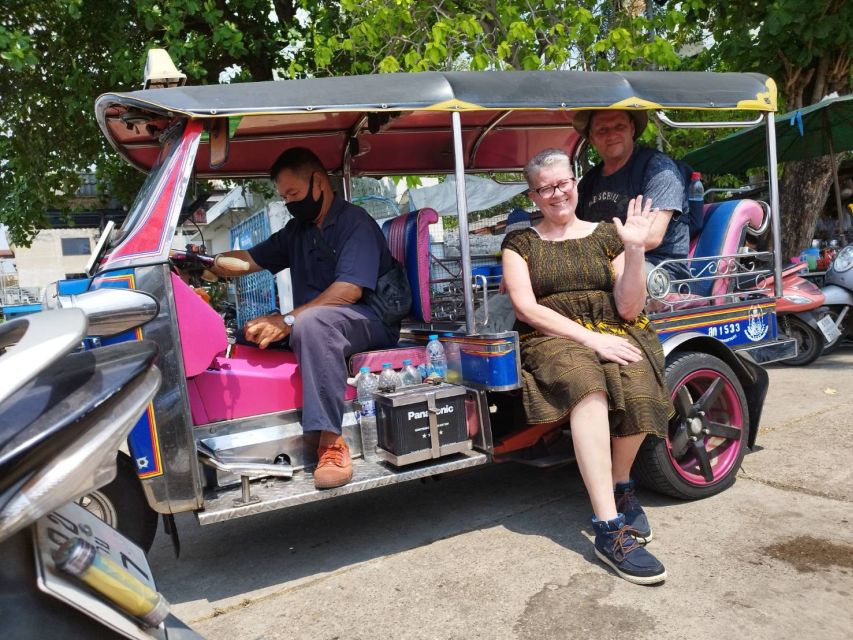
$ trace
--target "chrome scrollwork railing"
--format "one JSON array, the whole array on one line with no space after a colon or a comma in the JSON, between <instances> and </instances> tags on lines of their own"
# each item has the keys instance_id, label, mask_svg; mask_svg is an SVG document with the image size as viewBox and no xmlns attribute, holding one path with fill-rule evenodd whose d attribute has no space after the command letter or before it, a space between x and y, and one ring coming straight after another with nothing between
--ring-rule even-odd
<instances>
[{"instance_id":1,"label":"chrome scrollwork railing","mask_svg":"<svg viewBox=\"0 0 853 640\"><path fill-rule=\"evenodd\" d=\"M646 310L650 313L664 313L697 307L734 303L759 296L768 295L765 290L772 275L772 252L747 252L730 255L707 256L699 258L675 259L662 262L647 274L647 286L648 296Z\"/></svg>"}]
</instances>

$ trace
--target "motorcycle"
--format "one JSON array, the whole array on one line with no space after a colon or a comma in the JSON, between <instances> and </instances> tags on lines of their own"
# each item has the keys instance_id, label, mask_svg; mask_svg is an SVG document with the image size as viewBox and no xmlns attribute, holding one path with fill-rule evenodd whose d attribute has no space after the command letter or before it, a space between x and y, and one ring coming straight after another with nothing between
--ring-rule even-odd
<instances>
[{"instance_id":1,"label":"motorcycle","mask_svg":"<svg viewBox=\"0 0 853 640\"><path fill-rule=\"evenodd\" d=\"M833 352L847 339L853 338L853 321L850 316L853 305L853 243L843 248L835 257L826 273L821 293L825 296L826 313L821 319L829 332L823 352L825 354Z\"/></svg>"},{"instance_id":2,"label":"motorcycle","mask_svg":"<svg viewBox=\"0 0 853 640\"><path fill-rule=\"evenodd\" d=\"M825 327L821 325L822 309L826 299L818 286L799 275L808 268L803 264L793 264L782 271L782 296L777 301L777 317L780 332L797 342L797 355L779 362L791 366L804 366L812 363L820 356L828 339ZM771 275L766 281L763 288L767 292L772 291L774 279Z\"/></svg>"},{"instance_id":3,"label":"motorcycle","mask_svg":"<svg viewBox=\"0 0 853 640\"><path fill-rule=\"evenodd\" d=\"M103 290L78 296L79 308L55 310L0 324L0 557L0 611L3 615L4 638L44 638L46 628L54 638L201 638L171 614L166 600L158 593L143 551L75 501L111 482L116 475L116 453L160 386L162 376L155 364L160 348L151 341L126 342L91 350L80 349L81 341L120 334L156 316L159 307L154 299L141 292Z\"/></svg>"}]
</instances>

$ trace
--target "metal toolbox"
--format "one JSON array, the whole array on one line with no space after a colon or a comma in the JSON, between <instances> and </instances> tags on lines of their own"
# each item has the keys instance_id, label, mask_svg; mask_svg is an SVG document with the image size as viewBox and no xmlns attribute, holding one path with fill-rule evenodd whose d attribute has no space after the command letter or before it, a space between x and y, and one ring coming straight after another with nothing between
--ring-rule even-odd
<instances>
[{"instance_id":1,"label":"metal toolbox","mask_svg":"<svg viewBox=\"0 0 853 640\"><path fill-rule=\"evenodd\" d=\"M443 383L439 385L423 384L407 387L393 393L375 393L378 436L378 454L380 458L396 466L401 466L470 450L472 445L469 439L465 405L466 390L461 386Z\"/></svg>"}]
</instances>

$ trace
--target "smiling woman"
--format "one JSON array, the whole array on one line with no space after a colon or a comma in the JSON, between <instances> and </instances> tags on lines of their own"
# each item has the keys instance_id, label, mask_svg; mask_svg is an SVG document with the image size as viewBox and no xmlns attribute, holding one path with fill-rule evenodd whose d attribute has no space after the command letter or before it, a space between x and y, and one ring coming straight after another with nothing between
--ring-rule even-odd
<instances>
[{"instance_id":1,"label":"smiling woman","mask_svg":"<svg viewBox=\"0 0 853 640\"><path fill-rule=\"evenodd\" d=\"M634 497L630 469L646 434L663 438L672 408L663 379L663 351L656 333L641 311L646 295L643 275L644 243L654 217L647 202L643 208L642 197L631 201L625 224L592 223L578 220L574 213L578 197L567 154L559 149L548 149L534 156L525 167L531 198L544 215L540 225L508 234L503 245L504 279L518 319L524 382L523 401L528 424L570 422L575 454L592 503L596 555L627 580L644 585L662 581L667 576L662 564L639 545L653 537L647 518Z\"/></svg>"}]
</instances>

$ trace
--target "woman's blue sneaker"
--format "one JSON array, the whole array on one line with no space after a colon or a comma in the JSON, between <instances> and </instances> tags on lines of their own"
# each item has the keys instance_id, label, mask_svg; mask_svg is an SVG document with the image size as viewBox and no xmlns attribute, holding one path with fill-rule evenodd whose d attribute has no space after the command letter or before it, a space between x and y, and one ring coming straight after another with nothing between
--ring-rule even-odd
<instances>
[{"instance_id":1,"label":"woman's blue sneaker","mask_svg":"<svg viewBox=\"0 0 853 640\"><path fill-rule=\"evenodd\" d=\"M646 514L640 505L634 490L635 482L631 480L625 483L617 483L614 492L617 512L624 514L626 523L634 532L635 539L642 544L646 544L652 540L652 531Z\"/></svg>"},{"instance_id":2,"label":"woman's blue sneaker","mask_svg":"<svg viewBox=\"0 0 853 640\"><path fill-rule=\"evenodd\" d=\"M595 534L594 546L597 557L608 565L622 578L632 583L646 585L658 583L666 580L666 569L657 559L635 540L631 529L627 526L624 515L620 513L613 520L601 521L593 517L592 523Z\"/></svg>"}]
</instances>

